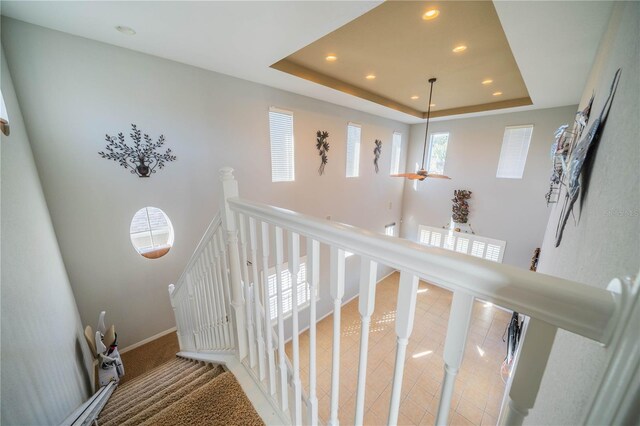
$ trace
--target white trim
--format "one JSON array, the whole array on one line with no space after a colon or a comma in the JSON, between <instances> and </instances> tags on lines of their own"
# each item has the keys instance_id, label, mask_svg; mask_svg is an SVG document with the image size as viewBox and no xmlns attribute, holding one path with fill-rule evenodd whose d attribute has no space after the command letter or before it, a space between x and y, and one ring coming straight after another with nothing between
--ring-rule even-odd
<instances>
[{"instance_id":1,"label":"white trim","mask_svg":"<svg viewBox=\"0 0 640 426\"><path fill-rule=\"evenodd\" d=\"M123 354L153 341L164 336L177 331L177 327L173 327L142 340L127 347L119 351L120 354Z\"/></svg>"},{"instance_id":2,"label":"white trim","mask_svg":"<svg viewBox=\"0 0 640 426\"><path fill-rule=\"evenodd\" d=\"M274 112L282 114L289 115L293 116L293 112L288 110L282 109L274 106L270 106L269 109L270 112Z\"/></svg>"},{"instance_id":3,"label":"white trim","mask_svg":"<svg viewBox=\"0 0 640 426\"><path fill-rule=\"evenodd\" d=\"M362 128L362 125L358 123L352 122L348 122L348 126L352 126L360 128Z\"/></svg>"}]
</instances>

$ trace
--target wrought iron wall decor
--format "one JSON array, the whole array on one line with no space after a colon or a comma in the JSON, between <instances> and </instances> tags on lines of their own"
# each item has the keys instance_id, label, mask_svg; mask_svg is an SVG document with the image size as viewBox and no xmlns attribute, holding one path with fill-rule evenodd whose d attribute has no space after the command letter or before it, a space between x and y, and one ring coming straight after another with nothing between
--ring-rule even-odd
<instances>
[{"instance_id":1,"label":"wrought iron wall decor","mask_svg":"<svg viewBox=\"0 0 640 426\"><path fill-rule=\"evenodd\" d=\"M327 153L329 150L329 145L328 141L329 133L326 131L322 131L318 130L316 136L317 136L316 141L316 147L318 151L321 158L321 162L320 166L318 170L319 175L323 175L325 167L328 162L328 157Z\"/></svg>"},{"instance_id":2,"label":"wrought iron wall decor","mask_svg":"<svg viewBox=\"0 0 640 426\"><path fill-rule=\"evenodd\" d=\"M467 200L471 198L472 191L466 190L454 190L454 197L452 200L453 204L452 209L452 220L457 224L465 224L468 222L469 206Z\"/></svg>"},{"instance_id":3,"label":"wrought iron wall decor","mask_svg":"<svg viewBox=\"0 0 640 426\"><path fill-rule=\"evenodd\" d=\"M133 146L128 145L122 132L118 133L117 137L106 135L107 146L105 148L106 152L102 151L98 153L102 158L114 161L132 173L140 177L149 177L152 173L156 173L156 169L163 169L166 162L175 161L177 157L172 154L172 150L168 147L164 153L155 152L164 145L165 140L162 134L155 143L148 134L142 134L135 124L132 124L132 131L129 135L133 142Z\"/></svg>"},{"instance_id":4,"label":"wrought iron wall decor","mask_svg":"<svg viewBox=\"0 0 640 426\"><path fill-rule=\"evenodd\" d=\"M375 147L373 152L374 154L374 160L375 172L378 173L379 171L379 167L378 163L382 150L382 141L377 139L376 139L374 143L375 143Z\"/></svg>"}]
</instances>

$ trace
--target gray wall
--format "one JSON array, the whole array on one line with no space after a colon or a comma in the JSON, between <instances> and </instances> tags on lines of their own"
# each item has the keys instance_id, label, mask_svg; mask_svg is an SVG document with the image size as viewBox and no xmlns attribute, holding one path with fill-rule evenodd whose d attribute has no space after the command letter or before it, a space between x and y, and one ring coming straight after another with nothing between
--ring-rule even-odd
<instances>
[{"instance_id":1,"label":"gray wall","mask_svg":"<svg viewBox=\"0 0 640 426\"><path fill-rule=\"evenodd\" d=\"M507 241L503 262L528 269L533 250L541 245L549 213L544 196L548 190L551 165L549 154L554 132L561 124L573 122L576 106L565 107L436 122L430 123L429 133L449 131L450 135L444 173L452 180L427 179L418 183L414 190L414 181L407 181L404 189L402 237L417 241L418 225L425 225L439 227L449 222L451 212L453 193L454 189L467 189L473 191L470 201L469 223L478 235ZM506 179L496 178L496 174L505 126L533 124L534 128L524 173L523 179ZM413 171L422 160L425 124L411 126L409 151L406 170ZM438 96L447 96L443 92Z\"/></svg>"},{"instance_id":2,"label":"gray wall","mask_svg":"<svg viewBox=\"0 0 640 426\"><path fill-rule=\"evenodd\" d=\"M48 211L20 110L3 53L1 68L1 87L9 114L11 127L11 137L0 136L1 156L1 277L1 420L2 424L34 425L39 424L58 424L88 397L90 389L91 356L84 340L81 323Z\"/></svg>"},{"instance_id":3,"label":"gray wall","mask_svg":"<svg viewBox=\"0 0 640 426\"><path fill-rule=\"evenodd\" d=\"M392 134L395 129L403 133L406 147L408 125L182 64L4 18L2 40L22 105L43 187L82 320L93 325L100 310L107 310L107 320L116 324L122 348L174 326L173 314L168 301L167 285L176 281L219 205L218 170L225 165L235 167L241 196L321 217L332 215L332 219L380 232L388 222L399 222L403 182L388 177ZM128 133L132 122L155 138L162 133L179 159L148 179L139 179L112 162L101 159L97 153L105 147L104 134ZM128 236L130 221L137 210L148 205L162 208L172 220L176 235L174 248L161 259L147 260L135 253ZM296 182L271 184L268 109L271 105L294 111ZM345 179L346 127L349 121L362 123L361 178ZM315 130L327 130L330 134L329 164L323 177L317 175L319 160L315 146ZM373 141L378 138L384 140L380 174L373 171ZM351 277L347 295L355 294L355 280Z\"/></svg>"},{"instance_id":4,"label":"gray wall","mask_svg":"<svg viewBox=\"0 0 640 426\"><path fill-rule=\"evenodd\" d=\"M560 248L555 248L555 234L560 208L556 207L552 212L545 235L538 271L603 288L615 277L638 274L640 263L640 179L638 169L640 162L640 127L638 123L640 92L640 55L640 4L636 2L620 2L615 6L608 30L601 44L587 85L584 91L581 107L585 105L592 93L596 94L591 117L591 122L600 114L607 96L615 71L622 67L622 75L604 132L596 155L589 189L583 201L583 208L576 208L577 225L569 219ZM531 425L554 424L577 424L582 422L603 368L605 350L598 344L560 330L556 337L536 404L526 422Z\"/></svg>"}]
</instances>

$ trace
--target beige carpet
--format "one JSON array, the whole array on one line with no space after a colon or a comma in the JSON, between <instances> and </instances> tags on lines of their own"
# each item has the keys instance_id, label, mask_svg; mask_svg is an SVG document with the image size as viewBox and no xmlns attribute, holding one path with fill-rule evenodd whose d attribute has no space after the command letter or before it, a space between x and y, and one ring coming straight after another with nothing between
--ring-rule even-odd
<instances>
[{"instance_id":1,"label":"beige carpet","mask_svg":"<svg viewBox=\"0 0 640 426\"><path fill-rule=\"evenodd\" d=\"M168 334L130 351L120 354L125 368L125 375L121 380L121 385L155 368L169 360L174 359L176 354L180 351L176 333L174 332Z\"/></svg>"},{"instance_id":2,"label":"beige carpet","mask_svg":"<svg viewBox=\"0 0 640 426\"><path fill-rule=\"evenodd\" d=\"M265 425L233 375L225 371L221 366L179 358L174 355L172 359L137 377L129 379L128 383L119 385L99 416L98 423L102 426L133 425Z\"/></svg>"}]
</instances>

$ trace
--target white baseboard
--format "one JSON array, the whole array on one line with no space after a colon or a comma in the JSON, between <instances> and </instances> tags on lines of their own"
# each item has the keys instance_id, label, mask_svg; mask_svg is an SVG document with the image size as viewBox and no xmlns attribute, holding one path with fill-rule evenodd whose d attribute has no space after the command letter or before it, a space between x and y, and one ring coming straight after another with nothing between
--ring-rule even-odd
<instances>
[{"instance_id":1,"label":"white baseboard","mask_svg":"<svg viewBox=\"0 0 640 426\"><path fill-rule=\"evenodd\" d=\"M137 348L152 341L162 337L178 330L175 326L170 329L163 331L131 345L119 351L120 354L122 354Z\"/></svg>"}]
</instances>

